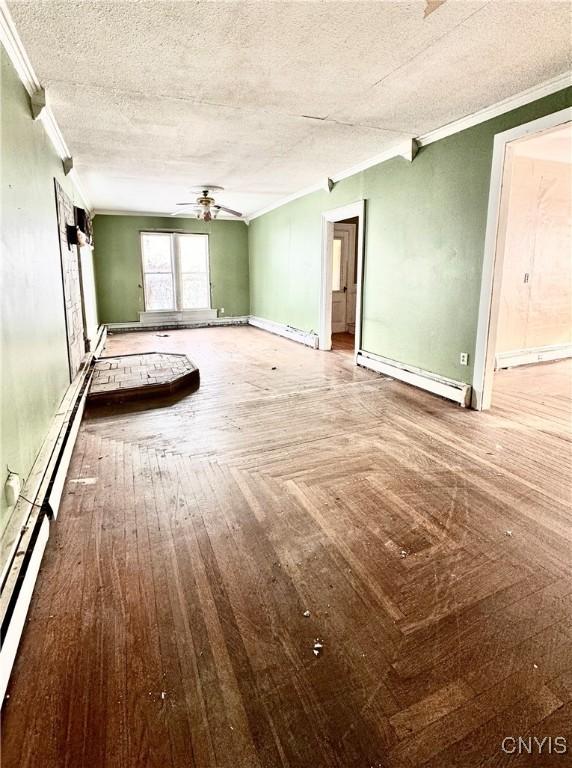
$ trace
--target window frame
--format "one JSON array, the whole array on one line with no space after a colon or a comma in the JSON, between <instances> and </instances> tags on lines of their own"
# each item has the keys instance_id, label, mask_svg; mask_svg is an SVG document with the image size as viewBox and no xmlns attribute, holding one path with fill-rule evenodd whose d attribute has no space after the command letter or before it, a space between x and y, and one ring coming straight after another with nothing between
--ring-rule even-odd
<instances>
[{"instance_id":1,"label":"window frame","mask_svg":"<svg viewBox=\"0 0 572 768\"><path fill-rule=\"evenodd\" d=\"M175 307L168 309L155 309L151 310L147 309L147 301L146 274L169 274L162 272L146 272L144 265L144 255L143 238L146 236L163 236L161 237L169 236L171 272L170 272L172 288L172 292L175 306L177 303L175 277L175 268L173 248L173 242L172 233L168 232L152 231L140 231L140 253L143 297L144 303L144 311L163 312L170 312L177 311Z\"/></svg>"},{"instance_id":2,"label":"window frame","mask_svg":"<svg viewBox=\"0 0 572 768\"><path fill-rule=\"evenodd\" d=\"M140 264L142 279L143 303L145 312L165 313L202 311L212 309L212 295L210 273L210 237L208 233L182 231L174 230L140 230ZM168 235L170 239L171 277L173 290L174 306L169 309L151 309L147 308L146 281L145 277L147 273L144 266L144 251L143 240L144 236L155 236L157 235L163 236ZM190 308L182 308L182 291L180 247L180 238L185 236L197 236L206 238L206 271L207 293L207 306ZM161 273L149 272L148 274L167 274Z\"/></svg>"}]
</instances>

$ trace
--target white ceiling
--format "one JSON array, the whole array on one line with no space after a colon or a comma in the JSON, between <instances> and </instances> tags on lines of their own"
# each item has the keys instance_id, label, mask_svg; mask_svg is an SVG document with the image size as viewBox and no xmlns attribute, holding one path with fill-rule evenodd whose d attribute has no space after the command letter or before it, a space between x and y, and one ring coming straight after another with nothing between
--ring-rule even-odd
<instances>
[{"instance_id":1,"label":"white ceiling","mask_svg":"<svg viewBox=\"0 0 572 768\"><path fill-rule=\"evenodd\" d=\"M236 2L104 1L82 2L53 0L28 2L12 0L7 4L71 152L81 181L94 208L169 213L177 201L189 199L188 188L206 181L226 187L216 201L248 214L378 154L408 137L420 135L563 73L570 67L570 8L568 0L450 0L427 7L425 0L339 2L335 0Z\"/></svg>"}]
</instances>

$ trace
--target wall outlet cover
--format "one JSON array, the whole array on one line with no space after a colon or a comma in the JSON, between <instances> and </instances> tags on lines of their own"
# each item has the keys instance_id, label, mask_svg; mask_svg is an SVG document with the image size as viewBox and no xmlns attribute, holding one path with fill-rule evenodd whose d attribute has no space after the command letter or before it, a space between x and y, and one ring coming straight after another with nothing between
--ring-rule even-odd
<instances>
[{"instance_id":1,"label":"wall outlet cover","mask_svg":"<svg viewBox=\"0 0 572 768\"><path fill-rule=\"evenodd\" d=\"M10 472L4 488L6 501L8 507L13 507L16 503L21 492L21 483L20 476L16 473Z\"/></svg>"},{"instance_id":2,"label":"wall outlet cover","mask_svg":"<svg viewBox=\"0 0 572 768\"><path fill-rule=\"evenodd\" d=\"M463 351L460 355L459 361L461 365L467 366L469 362L469 353L464 353Z\"/></svg>"}]
</instances>

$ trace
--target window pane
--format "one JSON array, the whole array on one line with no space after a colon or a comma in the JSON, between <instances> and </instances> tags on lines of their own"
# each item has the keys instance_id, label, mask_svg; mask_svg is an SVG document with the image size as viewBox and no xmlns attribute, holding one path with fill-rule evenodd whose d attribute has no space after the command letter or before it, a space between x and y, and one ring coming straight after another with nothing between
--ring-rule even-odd
<instances>
[{"instance_id":1,"label":"window pane","mask_svg":"<svg viewBox=\"0 0 572 768\"><path fill-rule=\"evenodd\" d=\"M142 241L143 265L144 272L171 272L172 267L171 262L171 236L168 234L142 234Z\"/></svg>"},{"instance_id":2,"label":"window pane","mask_svg":"<svg viewBox=\"0 0 572 768\"><path fill-rule=\"evenodd\" d=\"M333 239L333 266L332 289L333 291L337 291L341 290L341 255L342 243L341 239Z\"/></svg>"},{"instance_id":3,"label":"window pane","mask_svg":"<svg viewBox=\"0 0 572 768\"><path fill-rule=\"evenodd\" d=\"M207 255L208 253L208 236L204 235L194 235L178 235L179 241L180 269L182 273L187 273L192 272L197 273L206 273L208 269Z\"/></svg>"},{"instance_id":4,"label":"window pane","mask_svg":"<svg viewBox=\"0 0 572 768\"><path fill-rule=\"evenodd\" d=\"M174 309L174 300L172 274L153 273L155 274L145 274L145 305L147 310L170 310Z\"/></svg>"},{"instance_id":5,"label":"window pane","mask_svg":"<svg viewBox=\"0 0 572 768\"><path fill-rule=\"evenodd\" d=\"M183 309L201 309L208 308L210 304L209 299L209 288L206 274L196 274L189 273L181 275L181 297Z\"/></svg>"}]
</instances>

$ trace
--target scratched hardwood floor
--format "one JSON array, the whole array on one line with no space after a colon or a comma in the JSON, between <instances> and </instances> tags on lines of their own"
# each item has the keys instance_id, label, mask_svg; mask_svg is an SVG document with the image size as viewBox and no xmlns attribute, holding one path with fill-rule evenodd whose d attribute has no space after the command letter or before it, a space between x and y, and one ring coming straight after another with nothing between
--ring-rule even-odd
<instances>
[{"instance_id":1,"label":"scratched hardwood floor","mask_svg":"<svg viewBox=\"0 0 572 768\"><path fill-rule=\"evenodd\" d=\"M58 519L53 528L3 711L2 768L106 768L144 766L187 768L383 768L571 765L569 755L509 757L500 750L504 736L566 736L572 744L572 622L570 362L499 373L493 411L481 415L352 365L348 351L321 353L252 328L240 327L110 336L106 354L156 350L188 353L201 370L201 390L166 407L98 407L89 411L79 434ZM323 641L323 653L313 655L314 639Z\"/></svg>"}]
</instances>

